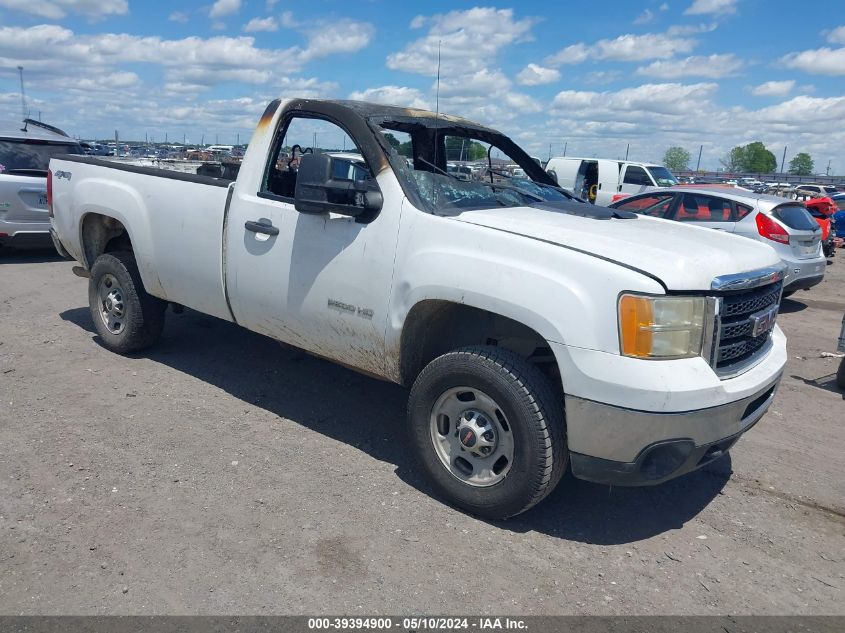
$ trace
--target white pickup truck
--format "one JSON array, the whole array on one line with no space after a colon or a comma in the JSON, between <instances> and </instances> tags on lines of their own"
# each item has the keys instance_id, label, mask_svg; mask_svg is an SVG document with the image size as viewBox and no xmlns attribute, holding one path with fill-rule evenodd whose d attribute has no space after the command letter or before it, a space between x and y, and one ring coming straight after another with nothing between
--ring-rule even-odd
<instances>
[{"instance_id":1,"label":"white pickup truck","mask_svg":"<svg viewBox=\"0 0 845 633\"><path fill-rule=\"evenodd\" d=\"M119 353L134 352L154 343L161 334L168 302L190 307L410 389L405 440L442 498L484 517L509 517L532 507L554 488L569 463L574 477L616 485L656 484L688 472L722 456L769 408L786 362L785 337L775 322L784 278L781 260L770 247L743 238L587 204L561 191L537 163L503 134L463 119L424 111L356 102L304 100L272 101L259 122L235 181L104 162L96 158L67 156L50 161L50 204L56 248L81 264L75 272L88 277L91 316L104 346ZM498 174L491 159L483 180L461 180L447 173L447 149L465 142L488 147L487 157L505 158L524 169L526 178Z\"/></svg>"}]
</instances>

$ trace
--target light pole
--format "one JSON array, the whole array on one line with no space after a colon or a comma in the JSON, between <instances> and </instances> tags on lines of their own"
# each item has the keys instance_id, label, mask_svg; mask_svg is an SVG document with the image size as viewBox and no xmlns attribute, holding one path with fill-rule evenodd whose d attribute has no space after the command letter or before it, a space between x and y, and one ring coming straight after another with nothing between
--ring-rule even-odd
<instances>
[{"instance_id":1,"label":"light pole","mask_svg":"<svg viewBox=\"0 0 845 633\"><path fill-rule=\"evenodd\" d=\"M18 66L20 81L21 98L22 112L22 120L27 119L26 104L23 75L23 66Z\"/></svg>"}]
</instances>

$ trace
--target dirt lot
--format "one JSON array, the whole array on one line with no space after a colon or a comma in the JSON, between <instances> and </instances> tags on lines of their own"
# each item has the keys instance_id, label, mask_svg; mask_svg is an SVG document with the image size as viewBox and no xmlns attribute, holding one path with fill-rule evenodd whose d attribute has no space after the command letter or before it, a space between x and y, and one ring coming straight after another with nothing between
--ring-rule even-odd
<instances>
[{"instance_id":1,"label":"dirt lot","mask_svg":"<svg viewBox=\"0 0 845 633\"><path fill-rule=\"evenodd\" d=\"M834 350L845 303L845 249L821 286L785 302L780 321L789 338L789 365L772 411L724 459L706 469L654 489L610 488L566 479L547 501L511 522L478 521L432 499L403 442L405 391L297 352L224 322L190 312L169 315L164 337L153 350L131 358L116 356L98 345L87 307L86 281L70 274L71 264L48 253L0 254L0 612L7 614L247 613L336 614L508 613L519 614L845 614L845 403L833 380L838 361L820 355Z\"/></svg>"}]
</instances>

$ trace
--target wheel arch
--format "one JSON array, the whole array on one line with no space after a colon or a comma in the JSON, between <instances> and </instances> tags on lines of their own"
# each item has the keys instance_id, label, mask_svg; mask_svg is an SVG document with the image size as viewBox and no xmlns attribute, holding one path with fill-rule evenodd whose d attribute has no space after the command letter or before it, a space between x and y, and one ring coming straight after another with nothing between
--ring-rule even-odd
<instances>
[{"instance_id":1,"label":"wheel arch","mask_svg":"<svg viewBox=\"0 0 845 633\"><path fill-rule=\"evenodd\" d=\"M90 270L97 258L105 252L117 250L133 250L131 235L122 221L112 216L97 212L87 212L82 217L80 223L80 243L86 269Z\"/></svg>"},{"instance_id":2,"label":"wheel arch","mask_svg":"<svg viewBox=\"0 0 845 633\"><path fill-rule=\"evenodd\" d=\"M401 383L409 387L425 366L439 356L457 348L475 345L491 345L513 351L536 365L550 380L555 388L562 390L561 377L547 338L536 329L519 320L501 313L466 303L442 299L425 299L413 304L404 321L399 339L399 373Z\"/></svg>"}]
</instances>

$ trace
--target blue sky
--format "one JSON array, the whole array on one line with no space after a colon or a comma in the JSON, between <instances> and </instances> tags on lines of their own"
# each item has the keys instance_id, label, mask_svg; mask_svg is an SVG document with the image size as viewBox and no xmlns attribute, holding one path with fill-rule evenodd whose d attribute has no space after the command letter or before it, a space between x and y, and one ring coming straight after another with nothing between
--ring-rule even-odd
<instances>
[{"instance_id":1,"label":"blue sky","mask_svg":"<svg viewBox=\"0 0 845 633\"><path fill-rule=\"evenodd\" d=\"M607 157L623 156L629 143L632 159L660 161L667 146L682 145L695 156L703 144L702 167L713 168L732 146L761 139L779 158L805 150L815 158L817 172L845 173L845 9L841 0L806 3L776 0L658 0L491 3L451 2L235 0L0 0L0 120L21 119L17 66L22 64L31 114L84 138L111 136L117 128L122 138L151 138L228 143L247 139L267 100L280 96L352 98L434 108L438 41L442 52L440 108L500 128L538 156L566 154Z\"/></svg>"}]
</instances>

